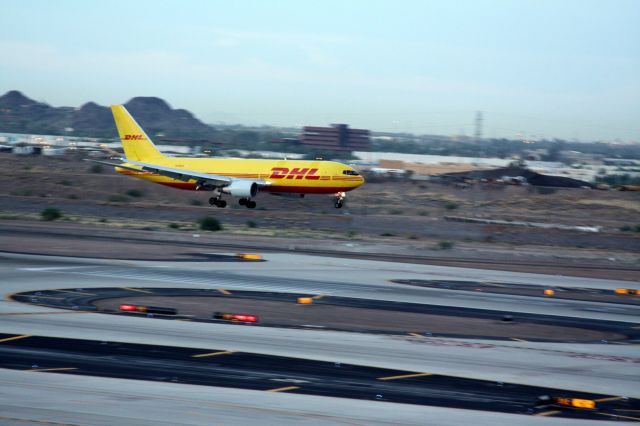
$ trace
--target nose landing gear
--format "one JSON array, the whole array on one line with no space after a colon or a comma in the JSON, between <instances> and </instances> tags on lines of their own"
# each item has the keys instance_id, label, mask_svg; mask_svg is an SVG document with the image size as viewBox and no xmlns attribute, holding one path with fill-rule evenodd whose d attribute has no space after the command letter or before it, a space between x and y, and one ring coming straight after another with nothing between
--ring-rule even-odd
<instances>
[{"instance_id":1,"label":"nose landing gear","mask_svg":"<svg viewBox=\"0 0 640 426\"><path fill-rule=\"evenodd\" d=\"M346 196L345 192L340 192L338 193L337 193L334 199L334 207L338 209L343 207L345 200Z\"/></svg>"}]
</instances>

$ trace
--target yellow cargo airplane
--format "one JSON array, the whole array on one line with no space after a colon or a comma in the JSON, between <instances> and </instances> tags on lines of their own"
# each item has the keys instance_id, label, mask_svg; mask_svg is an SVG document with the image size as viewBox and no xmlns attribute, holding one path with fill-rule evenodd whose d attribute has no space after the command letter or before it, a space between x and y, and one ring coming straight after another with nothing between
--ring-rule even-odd
<instances>
[{"instance_id":1,"label":"yellow cargo airplane","mask_svg":"<svg viewBox=\"0 0 640 426\"><path fill-rule=\"evenodd\" d=\"M321 161L211 158L190 158L165 156L156 147L144 131L122 105L115 105L111 107L124 150L125 158L120 158L120 164L98 161L103 164L114 166L119 173L180 189L213 191L214 195L209 201L211 205L223 208L228 204L222 197L224 193L239 198L239 204L254 209L257 203L253 200L259 192L266 192L278 195L292 195L303 198L305 194L334 194L334 207L342 208L345 198L345 193L358 187L364 183L364 179L353 168L337 162Z\"/></svg>"}]
</instances>

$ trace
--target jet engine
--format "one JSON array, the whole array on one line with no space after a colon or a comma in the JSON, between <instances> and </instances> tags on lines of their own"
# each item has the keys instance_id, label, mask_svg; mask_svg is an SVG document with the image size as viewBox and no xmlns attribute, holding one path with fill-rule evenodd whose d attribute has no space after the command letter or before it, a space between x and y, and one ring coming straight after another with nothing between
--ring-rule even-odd
<instances>
[{"instance_id":1,"label":"jet engine","mask_svg":"<svg viewBox=\"0 0 640 426\"><path fill-rule=\"evenodd\" d=\"M234 180L227 186L221 189L220 191L234 196L248 198L252 198L256 196L258 192L258 185L256 182L247 180Z\"/></svg>"}]
</instances>

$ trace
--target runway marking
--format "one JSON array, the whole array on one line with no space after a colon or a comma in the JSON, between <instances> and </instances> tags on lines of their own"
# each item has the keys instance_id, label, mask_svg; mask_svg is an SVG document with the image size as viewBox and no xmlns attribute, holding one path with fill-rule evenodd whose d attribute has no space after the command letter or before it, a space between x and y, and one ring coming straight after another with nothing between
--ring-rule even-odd
<instances>
[{"instance_id":1,"label":"runway marking","mask_svg":"<svg viewBox=\"0 0 640 426\"><path fill-rule=\"evenodd\" d=\"M230 294L232 293L227 290L223 288L220 288L216 290L220 291L219 292L225 295L232 295Z\"/></svg>"},{"instance_id":2,"label":"runway marking","mask_svg":"<svg viewBox=\"0 0 640 426\"><path fill-rule=\"evenodd\" d=\"M30 297L34 298L35 299L46 299L59 300L63 300L66 298L60 297L49 296L37 295L31 295Z\"/></svg>"},{"instance_id":3,"label":"runway marking","mask_svg":"<svg viewBox=\"0 0 640 426\"><path fill-rule=\"evenodd\" d=\"M640 417L635 417L619 415L610 413L596 412L598 414L615 418L631 420L638 421L640 421Z\"/></svg>"},{"instance_id":4,"label":"runway marking","mask_svg":"<svg viewBox=\"0 0 640 426\"><path fill-rule=\"evenodd\" d=\"M515 341L522 342L528 343L527 342L529 341L522 339L513 337L509 338Z\"/></svg>"},{"instance_id":5,"label":"runway marking","mask_svg":"<svg viewBox=\"0 0 640 426\"><path fill-rule=\"evenodd\" d=\"M45 271L51 271L58 270L71 269L86 268L89 266L68 266L64 267L41 267L23 268L19 268L19 270L30 271L38 271L36 272Z\"/></svg>"},{"instance_id":6,"label":"runway marking","mask_svg":"<svg viewBox=\"0 0 640 426\"><path fill-rule=\"evenodd\" d=\"M79 424L66 422L62 423L58 422L42 420L27 419L23 418L23 419L14 418L10 417L0 416L0 420L7 420L16 421L22 423L28 423L48 425L69 426L80 426Z\"/></svg>"},{"instance_id":7,"label":"runway marking","mask_svg":"<svg viewBox=\"0 0 640 426\"><path fill-rule=\"evenodd\" d=\"M640 410L632 409L624 409L614 408L614 411L618 411L631 412L635 412L640 413Z\"/></svg>"},{"instance_id":8,"label":"runway marking","mask_svg":"<svg viewBox=\"0 0 640 426\"><path fill-rule=\"evenodd\" d=\"M121 287L122 289L129 290L135 292L137 292L149 294L153 294L153 292L151 291L144 290L132 288L126 287Z\"/></svg>"},{"instance_id":9,"label":"runway marking","mask_svg":"<svg viewBox=\"0 0 640 426\"><path fill-rule=\"evenodd\" d=\"M420 338L423 337L421 334L417 333L409 333L409 335Z\"/></svg>"},{"instance_id":10,"label":"runway marking","mask_svg":"<svg viewBox=\"0 0 640 426\"><path fill-rule=\"evenodd\" d=\"M24 334L24 335L15 336L7 338L1 339L0 338L0 343L2 343L15 340L31 337L33 335L28 334Z\"/></svg>"},{"instance_id":11,"label":"runway marking","mask_svg":"<svg viewBox=\"0 0 640 426\"><path fill-rule=\"evenodd\" d=\"M298 389L300 388L297 386L290 386L288 387L284 387L266 390L266 392L281 392L293 390Z\"/></svg>"},{"instance_id":12,"label":"runway marking","mask_svg":"<svg viewBox=\"0 0 640 426\"><path fill-rule=\"evenodd\" d=\"M28 371L37 372L41 372L60 371L66 371L75 370L78 368L67 367L69 368L36 368L26 370Z\"/></svg>"},{"instance_id":13,"label":"runway marking","mask_svg":"<svg viewBox=\"0 0 640 426\"><path fill-rule=\"evenodd\" d=\"M596 402L604 402L615 401L625 399L625 397L617 396L613 396L611 397L607 397L593 400Z\"/></svg>"},{"instance_id":14,"label":"runway marking","mask_svg":"<svg viewBox=\"0 0 640 426\"><path fill-rule=\"evenodd\" d=\"M430 376L434 374L432 373L415 373L411 374L402 375L383 377L379 377L378 380L386 381L390 380L394 380L408 378L421 377Z\"/></svg>"},{"instance_id":15,"label":"runway marking","mask_svg":"<svg viewBox=\"0 0 640 426\"><path fill-rule=\"evenodd\" d=\"M0 313L0 316L10 316L33 315L47 315L68 314L79 314L90 313L87 311L69 311L65 312L55 311L51 311L49 312L28 312L6 313Z\"/></svg>"},{"instance_id":16,"label":"runway marking","mask_svg":"<svg viewBox=\"0 0 640 426\"><path fill-rule=\"evenodd\" d=\"M311 297L311 298L315 300L319 300L323 298L324 297L326 296L323 294L320 295L318 295Z\"/></svg>"},{"instance_id":17,"label":"runway marking","mask_svg":"<svg viewBox=\"0 0 640 426\"><path fill-rule=\"evenodd\" d=\"M197 358L215 356L224 355L228 354L232 354L236 352L237 351L217 351L219 352L215 352L200 354L192 355L192 357Z\"/></svg>"},{"instance_id":18,"label":"runway marking","mask_svg":"<svg viewBox=\"0 0 640 426\"><path fill-rule=\"evenodd\" d=\"M95 296L95 294L91 293L81 292L77 291L65 290L53 290L59 292L77 294L84 295L88 295Z\"/></svg>"},{"instance_id":19,"label":"runway marking","mask_svg":"<svg viewBox=\"0 0 640 426\"><path fill-rule=\"evenodd\" d=\"M216 417L211 415L202 414L197 412L191 411L185 413L191 415L210 419L212 420L217 418Z\"/></svg>"},{"instance_id":20,"label":"runway marking","mask_svg":"<svg viewBox=\"0 0 640 426\"><path fill-rule=\"evenodd\" d=\"M536 416L553 416L553 415L561 413L561 411L557 410L551 410L553 411L548 411L535 414L533 415Z\"/></svg>"}]
</instances>

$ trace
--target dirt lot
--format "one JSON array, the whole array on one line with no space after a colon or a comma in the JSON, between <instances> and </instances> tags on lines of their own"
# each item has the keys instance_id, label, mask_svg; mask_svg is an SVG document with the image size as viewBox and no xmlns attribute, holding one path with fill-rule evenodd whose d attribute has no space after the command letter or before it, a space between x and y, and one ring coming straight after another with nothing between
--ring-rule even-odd
<instances>
[{"instance_id":1,"label":"dirt lot","mask_svg":"<svg viewBox=\"0 0 640 426\"><path fill-rule=\"evenodd\" d=\"M555 190L544 195L534 188L490 185L461 188L423 182L390 181L379 183L370 182L349 194L346 209L334 210L330 196L310 196L302 200L292 200L265 194L257 197L258 209L250 210L232 203L224 210L207 206L208 193L176 190L119 175L105 166L99 173L92 169L93 165L73 156L56 158L16 156L2 153L0 157L0 173L7 184L0 187L0 219L5 226L13 219L39 220L41 211L47 207L56 207L64 213L62 221L104 228L120 228L181 233L198 232L197 220L208 215L218 218L226 229L219 234L228 238L281 238L296 241L331 240L341 245L395 247L399 250L441 256L466 256L487 258L552 259L568 261L601 262L611 265L640 266L640 232L633 231L640 225L640 193L578 189ZM599 233L534 228L518 226L450 222L443 218L452 215L456 216L602 227Z\"/></svg>"}]
</instances>

